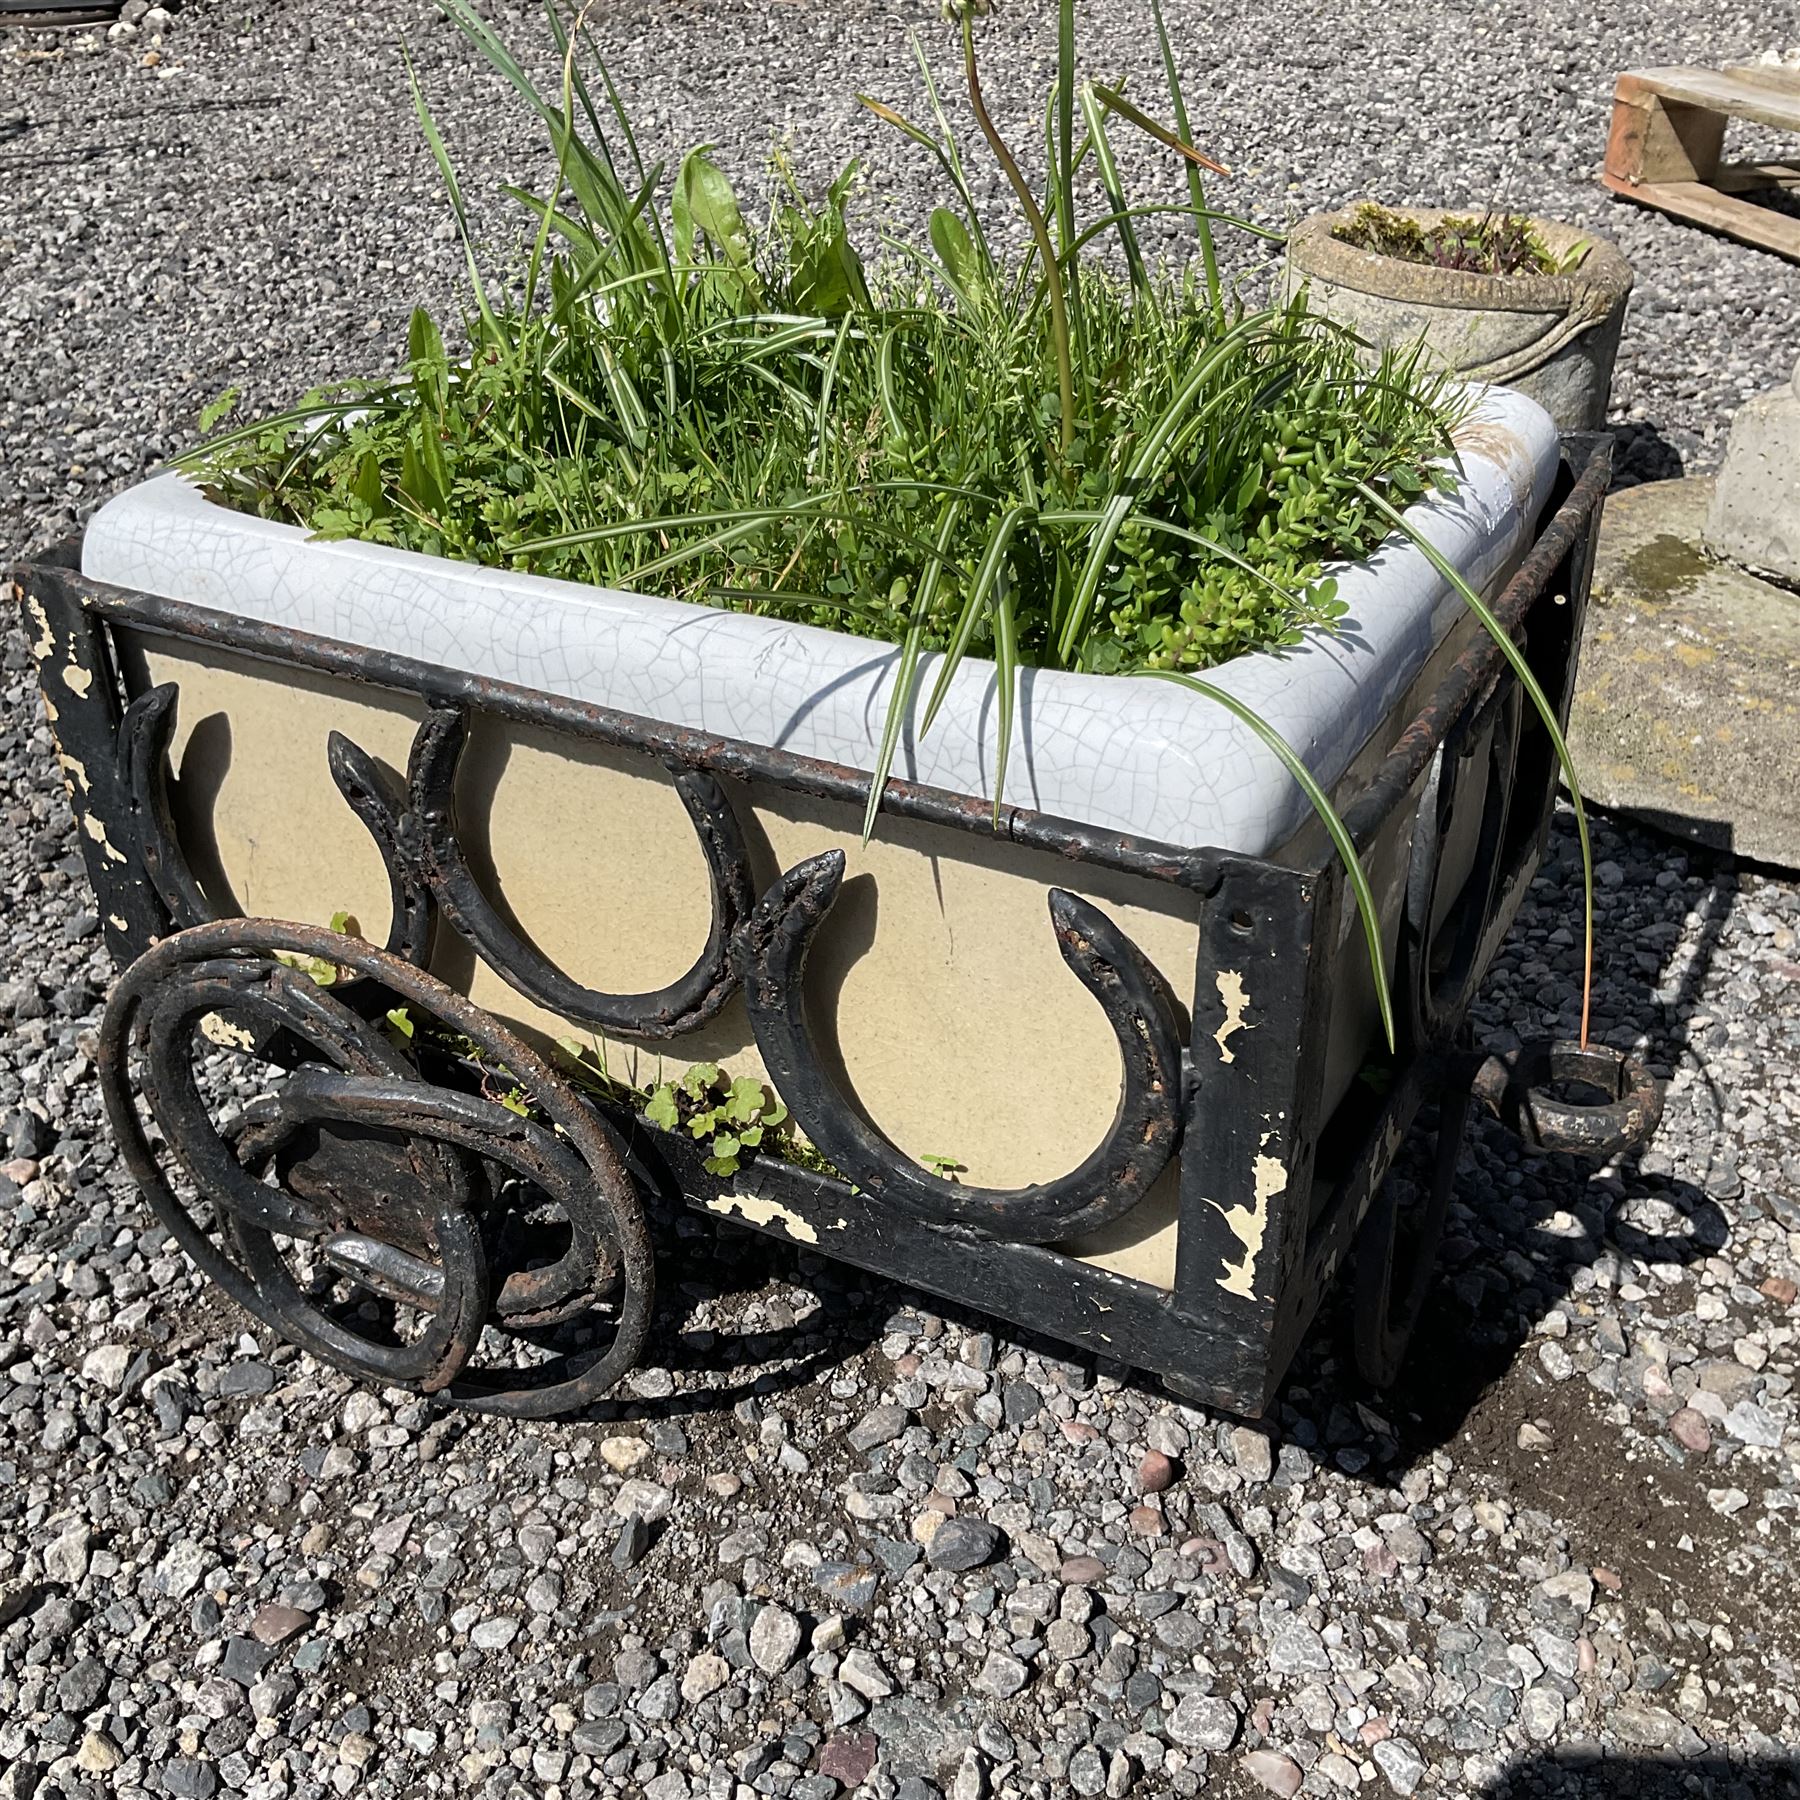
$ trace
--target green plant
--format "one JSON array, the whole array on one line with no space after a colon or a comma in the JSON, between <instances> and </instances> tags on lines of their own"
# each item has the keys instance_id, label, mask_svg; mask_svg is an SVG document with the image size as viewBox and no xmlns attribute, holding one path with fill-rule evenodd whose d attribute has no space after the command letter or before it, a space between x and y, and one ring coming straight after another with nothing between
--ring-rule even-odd
<instances>
[{"instance_id":1,"label":"green plant","mask_svg":"<svg viewBox=\"0 0 1800 1800\"><path fill-rule=\"evenodd\" d=\"M748 1076L735 1076L713 1063L694 1064L677 1079L660 1079L651 1086L635 1086L612 1075L600 1040L584 1044L572 1038L557 1039L564 1071L582 1090L612 1106L643 1115L650 1123L668 1131L683 1131L709 1148L705 1168L717 1175L733 1175L751 1154L768 1153L816 1172L837 1176L838 1172L797 1135L785 1104L764 1084Z\"/></svg>"},{"instance_id":2,"label":"green plant","mask_svg":"<svg viewBox=\"0 0 1800 1800\"><path fill-rule=\"evenodd\" d=\"M649 1122L671 1132L681 1130L709 1147L704 1166L710 1172L724 1177L736 1173L745 1154L759 1149L788 1120L786 1105L760 1082L749 1076L730 1077L715 1064L705 1063L692 1066L677 1080L658 1083L642 1110Z\"/></svg>"},{"instance_id":3,"label":"green plant","mask_svg":"<svg viewBox=\"0 0 1800 1800\"><path fill-rule=\"evenodd\" d=\"M1176 677L1220 701L1197 673L1250 649L1289 645L1342 613L1326 564L1372 550L1396 508L1455 479L1445 459L1459 398L1411 352L1363 368L1347 335L1294 303L1253 309L1222 283L1212 232L1220 223L1273 237L1210 206L1202 176L1220 166L1188 143L1188 111L1159 6L1152 0L1173 128L1104 82L1077 79L1074 0L1058 0L1058 67L1047 105L1043 186L1033 187L982 100L973 0L951 3L968 104L1030 230L1023 256L998 257L984 231L951 117L918 39L913 43L929 124L865 95L866 106L935 161L946 186L923 243L887 236L872 261L853 242L854 163L815 198L778 153L766 213L753 222L707 147L647 166L610 75L585 43L585 18L545 9L561 59L560 92L543 93L468 0L439 3L546 127L555 167L542 190L510 189L530 224L516 300L483 272L453 165L415 79L413 104L444 181L470 278L467 351L453 354L433 318L414 313L402 375L313 393L280 417L231 426L183 461L219 499L314 530L849 630L898 645L896 677L863 825L871 831L927 653L942 653L919 728L929 730L967 656L992 658L996 685L995 815L1002 803L1022 666ZM1185 173L1186 201L1136 204L1125 194L1108 132L1118 120L1170 152ZM1327 798L1286 744L1249 718L1294 773L1346 858L1385 1009L1388 988L1371 894ZM1149 215L1183 216L1194 229L1201 270L1150 268L1136 226ZM1090 159L1106 200L1100 217L1081 220L1076 205Z\"/></svg>"},{"instance_id":4,"label":"green plant","mask_svg":"<svg viewBox=\"0 0 1800 1800\"><path fill-rule=\"evenodd\" d=\"M1494 274L1569 274L1587 256L1588 244L1582 240L1560 255L1551 250L1529 218L1516 214L1490 211L1479 216L1447 216L1429 227L1373 202L1358 206L1349 222L1336 228L1333 235L1341 241L1381 255L1450 270Z\"/></svg>"},{"instance_id":5,"label":"green plant","mask_svg":"<svg viewBox=\"0 0 1800 1800\"><path fill-rule=\"evenodd\" d=\"M355 970L322 959L285 952L276 952L278 961L310 977L316 985L327 987L355 978ZM331 915L328 926L331 931L353 937L362 937L360 927L355 917L346 911L339 910Z\"/></svg>"}]
</instances>

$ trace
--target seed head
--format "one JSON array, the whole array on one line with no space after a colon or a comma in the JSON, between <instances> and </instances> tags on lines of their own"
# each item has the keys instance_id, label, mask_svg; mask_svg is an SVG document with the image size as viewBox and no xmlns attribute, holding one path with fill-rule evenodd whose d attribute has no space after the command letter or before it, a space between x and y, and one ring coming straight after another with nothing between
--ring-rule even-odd
<instances>
[{"instance_id":1,"label":"seed head","mask_svg":"<svg viewBox=\"0 0 1800 1800\"><path fill-rule=\"evenodd\" d=\"M940 8L943 18L948 22L960 24L965 17L984 18L993 10L994 0L940 0Z\"/></svg>"}]
</instances>

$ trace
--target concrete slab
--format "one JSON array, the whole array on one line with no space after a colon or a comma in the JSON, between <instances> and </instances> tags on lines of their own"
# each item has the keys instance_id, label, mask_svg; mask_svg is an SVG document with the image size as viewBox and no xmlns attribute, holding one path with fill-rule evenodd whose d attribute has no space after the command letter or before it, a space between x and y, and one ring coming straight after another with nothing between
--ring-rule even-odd
<instances>
[{"instance_id":1,"label":"concrete slab","mask_svg":"<svg viewBox=\"0 0 1800 1800\"><path fill-rule=\"evenodd\" d=\"M1607 500L1569 736L1583 791L1596 802L1628 812L1681 837L1789 868L1800 867L1800 596L1707 555L1700 545L1715 482L1699 478L1646 484Z\"/></svg>"},{"instance_id":2,"label":"concrete slab","mask_svg":"<svg viewBox=\"0 0 1800 1800\"><path fill-rule=\"evenodd\" d=\"M1703 544L1711 553L1790 586L1800 584L1800 369L1791 382L1745 402L1733 419L1725 458L1707 513Z\"/></svg>"}]
</instances>

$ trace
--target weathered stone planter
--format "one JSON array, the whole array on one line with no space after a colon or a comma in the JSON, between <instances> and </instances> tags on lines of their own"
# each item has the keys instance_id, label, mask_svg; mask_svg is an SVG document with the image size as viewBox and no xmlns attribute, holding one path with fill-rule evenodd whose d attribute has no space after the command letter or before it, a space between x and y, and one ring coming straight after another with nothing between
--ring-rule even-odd
<instances>
[{"instance_id":1,"label":"weathered stone planter","mask_svg":"<svg viewBox=\"0 0 1800 1800\"><path fill-rule=\"evenodd\" d=\"M1440 269L1358 249L1333 235L1354 218L1354 207L1304 219L1287 239L1286 292L1307 286L1313 309L1351 328L1379 349L1424 340L1432 357L1472 380L1505 384L1536 399L1563 430L1594 430L1603 424L1633 274L1621 253L1605 239L1550 220L1532 224L1554 255L1586 245L1581 264L1567 275L1487 275ZM1400 216L1428 226L1452 215L1444 209L1397 209Z\"/></svg>"},{"instance_id":2,"label":"weathered stone planter","mask_svg":"<svg viewBox=\"0 0 1800 1800\"><path fill-rule=\"evenodd\" d=\"M1394 1065L1381 1052L1369 967L1337 862L1278 763L1207 701L1160 683L1039 673L1027 684L1008 800L992 825L992 670L967 664L932 736L909 744L872 844L858 830L896 656L868 640L338 542L226 512L166 476L103 508L73 563L28 571L24 605L110 946L127 970L102 1033L102 1077L128 1165L188 1251L246 1306L321 1356L480 1407L548 1414L602 1393L643 1348L654 1269L642 1193L658 1186L706 1214L747 1224L1161 1372L1181 1391L1254 1413L1265 1404L1359 1228L1364 1362L1388 1371L1421 1297L1471 1089L1461 1020L1538 859L1555 783L1548 745L1495 651L1417 549L1397 541L1340 579L1344 629L1287 654L1244 657L1219 675L1281 728L1345 808L1379 894L1404 1037ZM1595 441L1558 442L1535 406L1493 394L1464 432L1461 493L1415 509L1416 524L1501 608L1551 694L1567 695L1607 458ZM638 1084L702 1058L770 1082L833 1175L761 1154L729 1179L706 1173L691 1141L577 1093L544 1050L565 1033L602 1044L612 1074ZM1541 1074L1492 1065L1477 1093L1550 1143L1642 1130L1642 1099L1587 1115L1531 1108ZM295 1071L232 1132L209 1118L193 1067L213 1053L252 1053ZM1430 1107L1443 1148L1422 1219L1403 1222L1381 1182L1415 1116ZM292 1274L293 1253L415 1322L391 1341L332 1310ZM379 1026L396 1003L422 1031L409 1052ZM345 910L384 951L319 928ZM536 1111L530 1120L496 1102L499 1069ZM495 1363L484 1323L535 1349ZM330 988L281 959L340 964ZM147 1134L129 1095L138 1081L163 1141Z\"/></svg>"}]
</instances>

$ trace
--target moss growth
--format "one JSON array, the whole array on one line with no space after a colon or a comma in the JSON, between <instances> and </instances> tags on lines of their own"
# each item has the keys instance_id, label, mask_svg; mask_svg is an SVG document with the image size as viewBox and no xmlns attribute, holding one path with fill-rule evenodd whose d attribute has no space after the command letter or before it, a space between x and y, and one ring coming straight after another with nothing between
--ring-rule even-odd
<instances>
[{"instance_id":1,"label":"moss growth","mask_svg":"<svg viewBox=\"0 0 1800 1800\"><path fill-rule=\"evenodd\" d=\"M1669 597L1689 591L1704 577L1711 565L1699 547L1666 531L1650 539L1631 552L1624 562L1620 573L1632 589L1648 597Z\"/></svg>"},{"instance_id":2,"label":"moss growth","mask_svg":"<svg viewBox=\"0 0 1800 1800\"><path fill-rule=\"evenodd\" d=\"M1550 250L1530 220L1523 215L1504 213L1447 217L1427 227L1401 214L1373 203L1359 205L1350 222L1337 228L1333 235L1341 242L1398 260L1464 272L1507 275L1570 273L1585 257L1588 247L1584 241L1560 257Z\"/></svg>"}]
</instances>

